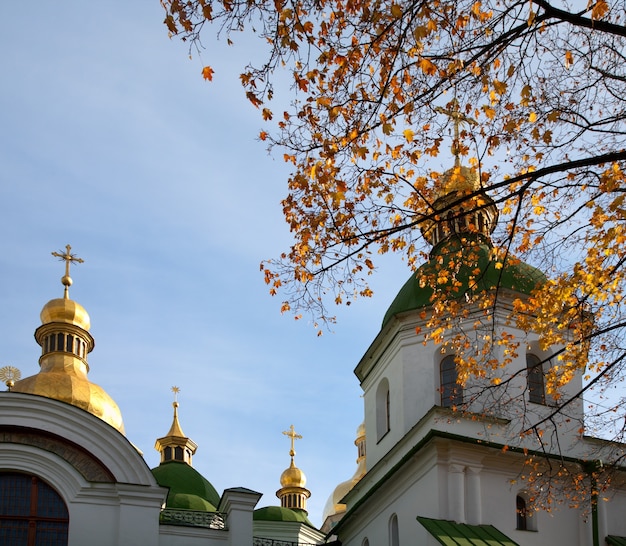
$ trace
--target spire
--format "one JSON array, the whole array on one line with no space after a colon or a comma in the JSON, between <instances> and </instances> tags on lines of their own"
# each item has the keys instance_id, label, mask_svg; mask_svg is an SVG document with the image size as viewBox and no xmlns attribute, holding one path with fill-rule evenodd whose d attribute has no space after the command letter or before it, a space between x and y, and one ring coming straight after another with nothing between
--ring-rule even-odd
<instances>
[{"instance_id":1,"label":"spire","mask_svg":"<svg viewBox=\"0 0 626 546\"><path fill-rule=\"evenodd\" d=\"M184 435L178 419L178 410L179 404L177 400L177 396L180 391L180 387L174 386L170 389L174 393L173 412L173 419L172 424L167 434L163 437L156 440L155 449L161 453L161 464L166 462L173 461L184 462L192 467L192 457L195 453L197 449L197 444Z\"/></svg>"},{"instance_id":2,"label":"spire","mask_svg":"<svg viewBox=\"0 0 626 546\"><path fill-rule=\"evenodd\" d=\"M35 332L35 339L42 349L39 361L40 373L16 382L10 389L14 392L35 394L62 401L84 409L111 425L123 434L124 428L121 413L118 406L101 387L89 381L87 377L89 369L87 357L96 344L89 331L90 327L90 318L83 306L69 298L69 287L73 282L69 275L71 263L84 263L71 252L71 245L66 245L66 252L52 252L52 255L65 261L65 275L60 279L65 288L63 298L52 299L45 304L40 314L41 324Z\"/></svg>"},{"instance_id":3,"label":"spire","mask_svg":"<svg viewBox=\"0 0 626 546\"><path fill-rule=\"evenodd\" d=\"M306 477L302 471L295 466L294 458L296 453L295 450L295 439L302 439L301 435L296 433L293 425L291 425L289 430L282 433L291 439L290 458L290 466L281 475L280 482L282 487L276 493L277 497L281 500L281 507L292 509L299 509L306 512L306 501L310 496L310 491L304 487L306 484Z\"/></svg>"}]
</instances>

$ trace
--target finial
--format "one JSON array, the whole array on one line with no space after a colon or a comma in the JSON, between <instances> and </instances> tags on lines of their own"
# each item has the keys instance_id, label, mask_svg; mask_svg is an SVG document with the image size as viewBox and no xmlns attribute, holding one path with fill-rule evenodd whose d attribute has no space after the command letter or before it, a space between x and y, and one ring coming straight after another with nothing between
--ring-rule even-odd
<instances>
[{"instance_id":1,"label":"finial","mask_svg":"<svg viewBox=\"0 0 626 546\"><path fill-rule=\"evenodd\" d=\"M11 391L16 381L18 381L21 377L21 373L19 369L15 367L8 365L0 368L0 380L3 381L8 388L9 391Z\"/></svg>"},{"instance_id":2,"label":"finial","mask_svg":"<svg viewBox=\"0 0 626 546\"><path fill-rule=\"evenodd\" d=\"M179 405L177 401L177 396L180 391L180 388L176 386L171 386L171 390L174 394L174 400L173 405L175 412L175 419L177 416L177 409Z\"/></svg>"},{"instance_id":3,"label":"finial","mask_svg":"<svg viewBox=\"0 0 626 546\"><path fill-rule=\"evenodd\" d=\"M64 293L64 298L69 300L69 288L72 284L72 280L70 276L70 263L82 263L85 261L83 259L76 257L76 255L71 253L71 246L66 244L66 250L64 254L62 251L50 253L55 257L59 258L61 261L65 261L65 275L61 279L62 284L65 286Z\"/></svg>"},{"instance_id":4,"label":"finial","mask_svg":"<svg viewBox=\"0 0 626 546\"><path fill-rule=\"evenodd\" d=\"M290 427L289 431L283 431L282 433L287 436L291 438L291 444L290 455L292 458L296 455L295 448L295 440L298 439L302 439L301 435L296 433L295 430L293 423Z\"/></svg>"},{"instance_id":5,"label":"finial","mask_svg":"<svg viewBox=\"0 0 626 546\"><path fill-rule=\"evenodd\" d=\"M451 151L455 158L455 166L460 166L460 123L465 122L471 125L477 125L477 121L461 113L460 109L460 105L456 97L449 103L449 108L435 107L435 111L444 114L454 121L454 138L451 147Z\"/></svg>"}]
</instances>

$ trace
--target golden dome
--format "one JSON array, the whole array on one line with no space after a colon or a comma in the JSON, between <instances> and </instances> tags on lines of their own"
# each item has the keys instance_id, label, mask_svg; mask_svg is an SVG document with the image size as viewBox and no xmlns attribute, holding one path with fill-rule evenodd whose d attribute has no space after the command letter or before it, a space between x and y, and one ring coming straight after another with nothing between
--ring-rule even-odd
<instances>
[{"instance_id":1,"label":"golden dome","mask_svg":"<svg viewBox=\"0 0 626 546\"><path fill-rule=\"evenodd\" d=\"M57 322L75 325L85 330L89 331L90 327L90 318L87 312L82 305L68 298L57 298L49 301L43 308L40 314L42 324Z\"/></svg>"},{"instance_id":2,"label":"golden dome","mask_svg":"<svg viewBox=\"0 0 626 546\"><path fill-rule=\"evenodd\" d=\"M440 198L455 192L471 193L480 189L480 182L476 169L464 166L457 163L455 166L445 172L442 177L435 197Z\"/></svg>"},{"instance_id":3,"label":"golden dome","mask_svg":"<svg viewBox=\"0 0 626 546\"><path fill-rule=\"evenodd\" d=\"M281 485L283 488L292 487L304 488L306 484L306 477L303 471L296 467L292 458L289 468L284 471L281 475L280 480Z\"/></svg>"},{"instance_id":4,"label":"golden dome","mask_svg":"<svg viewBox=\"0 0 626 546\"><path fill-rule=\"evenodd\" d=\"M322 529L327 532L332 526L342 515L347 509L346 505L340 501L347 495L362 478L366 472L366 465L365 446L366 436L365 423L363 422L357 427L355 443L357 450L357 468L352 478L337 485L327 500L323 512L322 520L324 523Z\"/></svg>"},{"instance_id":5,"label":"golden dome","mask_svg":"<svg viewBox=\"0 0 626 546\"><path fill-rule=\"evenodd\" d=\"M57 257L66 262L65 276L60 280L65 287L64 297L49 301L43 308L40 315L42 324L35 332L35 337L42 350L42 354L39 360L40 370L37 374L16 382L11 391L43 396L74 405L91 413L109 424L124 435L124 426L119 408L110 396L99 386L89 381L87 375L89 368L86 355L94 348L94 339L88 331L90 327L90 318L85 309L78 303L69 299L68 288L73 283L69 275L69 263L82 263L81 259L70 253L71 247L67 244L65 253L52 253Z\"/></svg>"},{"instance_id":6,"label":"golden dome","mask_svg":"<svg viewBox=\"0 0 626 546\"><path fill-rule=\"evenodd\" d=\"M64 369L54 369L46 371L42 367L41 371L37 374L15 383L12 392L17 392L42 396L58 400L78 407L100 418L123 434L125 433L121 411L115 402L102 387L89 381L84 374L77 373L68 367Z\"/></svg>"}]
</instances>

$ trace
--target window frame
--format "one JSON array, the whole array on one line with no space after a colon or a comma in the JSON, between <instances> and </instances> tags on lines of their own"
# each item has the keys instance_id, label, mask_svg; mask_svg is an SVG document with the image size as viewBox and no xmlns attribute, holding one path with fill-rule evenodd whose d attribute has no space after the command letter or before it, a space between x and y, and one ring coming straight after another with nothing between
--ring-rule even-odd
<instances>
[{"instance_id":1,"label":"window frame","mask_svg":"<svg viewBox=\"0 0 626 546\"><path fill-rule=\"evenodd\" d=\"M458 383L458 373L454 355L447 355L439 362L440 398L441 407L451 408L461 406L463 403L464 391L463 386Z\"/></svg>"}]
</instances>

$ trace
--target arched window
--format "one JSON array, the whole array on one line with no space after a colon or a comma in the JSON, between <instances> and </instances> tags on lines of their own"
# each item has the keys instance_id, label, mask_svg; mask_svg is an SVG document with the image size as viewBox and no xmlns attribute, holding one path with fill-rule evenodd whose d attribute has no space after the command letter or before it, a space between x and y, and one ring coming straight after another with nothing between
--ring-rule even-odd
<instances>
[{"instance_id":1,"label":"arched window","mask_svg":"<svg viewBox=\"0 0 626 546\"><path fill-rule=\"evenodd\" d=\"M390 393L388 380L385 378L381 380L378 386L376 394L376 416L377 438L378 441L382 439L390 429Z\"/></svg>"},{"instance_id":2,"label":"arched window","mask_svg":"<svg viewBox=\"0 0 626 546\"><path fill-rule=\"evenodd\" d=\"M527 374L527 382L529 397L529 401L538 404L545 404L546 402L545 394L544 375L542 364L542 362L539 357L531 353L526 354Z\"/></svg>"},{"instance_id":3,"label":"arched window","mask_svg":"<svg viewBox=\"0 0 626 546\"><path fill-rule=\"evenodd\" d=\"M362 546L369 546L369 541L367 537L365 538L364 538L362 542Z\"/></svg>"},{"instance_id":4,"label":"arched window","mask_svg":"<svg viewBox=\"0 0 626 546\"><path fill-rule=\"evenodd\" d=\"M399 536L398 519L396 514L393 514L390 519L389 524L389 546L399 546Z\"/></svg>"},{"instance_id":5,"label":"arched window","mask_svg":"<svg viewBox=\"0 0 626 546\"><path fill-rule=\"evenodd\" d=\"M454 356L448 355L440 362L440 382L441 404L444 407L460 406L463 402L463 387L458 384L458 376Z\"/></svg>"},{"instance_id":6,"label":"arched window","mask_svg":"<svg viewBox=\"0 0 626 546\"><path fill-rule=\"evenodd\" d=\"M36 477L18 473L0 473L0 544L7 546L42 545L51 546L68 546L69 513L63 500L53 488Z\"/></svg>"}]
</instances>

